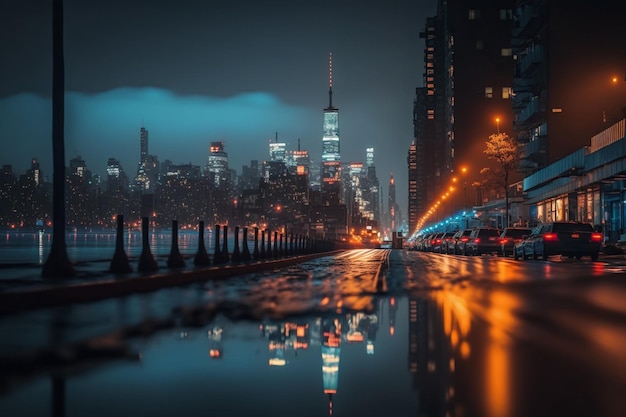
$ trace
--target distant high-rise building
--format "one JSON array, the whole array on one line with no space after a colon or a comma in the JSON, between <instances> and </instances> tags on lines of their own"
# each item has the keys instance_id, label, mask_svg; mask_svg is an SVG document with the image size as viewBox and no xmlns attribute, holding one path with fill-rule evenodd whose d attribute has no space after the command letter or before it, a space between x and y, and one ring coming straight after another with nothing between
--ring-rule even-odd
<instances>
[{"instance_id":1,"label":"distant high-rise building","mask_svg":"<svg viewBox=\"0 0 626 417\"><path fill-rule=\"evenodd\" d=\"M43 183L43 176L42 172L40 168L40 164L36 158L31 159L31 168L29 173L32 177L33 181L34 181L36 186L41 186Z\"/></svg>"},{"instance_id":2,"label":"distant high-rise building","mask_svg":"<svg viewBox=\"0 0 626 417\"><path fill-rule=\"evenodd\" d=\"M340 146L338 116L339 110L332 103L332 54L330 54L329 63L329 105L324 110L323 132L322 145L322 161L321 176L322 181L321 185L322 197L324 205L339 205L341 196L341 183Z\"/></svg>"},{"instance_id":3,"label":"distant high-rise building","mask_svg":"<svg viewBox=\"0 0 626 417\"><path fill-rule=\"evenodd\" d=\"M392 172L390 175L388 194L388 226L391 232L398 231L400 224L400 217L399 208L397 204L396 199L395 181Z\"/></svg>"},{"instance_id":4,"label":"distant high-rise building","mask_svg":"<svg viewBox=\"0 0 626 417\"><path fill-rule=\"evenodd\" d=\"M224 146L223 142L211 142L210 146L208 159L205 171L211 182L216 187L226 187L230 182L230 175L228 163L228 155L224 150Z\"/></svg>"},{"instance_id":5,"label":"distant high-rise building","mask_svg":"<svg viewBox=\"0 0 626 417\"><path fill-rule=\"evenodd\" d=\"M276 137L274 142L270 141L269 146L269 151L270 161L277 161L286 162L286 143L282 142L278 142L278 135L276 132Z\"/></svg>"},{"instance_id":6,"label":"distant high-rise building","mask_svg":"<svg viewBox=\"0 0 626 417\"><path fill-rule=\"evenodd\" d=\"M309 175L311 162L308 150L302 150L300 146L300 139L298 139L298 146L297 150L293 151L287 151L287 155L286 160L287 166L292 174L303 175Z\"/></svg>"},{"instance_id":7,"label":"distant high-rise building","mask_svg":"<svg viewBox=\"0 0 626 417\"><path fill-rule=\"evenodd\" d=\"M366 167L370 167L374 165L374 148L372 147L368 147L370 148L366 148Z\"/></svg>"},{"instance_id":8,"label":"distant high-rise building","mask_svg":"<svg viewBox=\"0 0 626 417\"><path fill-rule=\"evenodd\" d=\"M128 180L126 175L120 163L120 161L115 158L109 158L107 164L107 189L112 190L119 189L126 190L128 186Z\"/></svg>"},{"instance_id":9,"label":"distant high-rise building","mask_svg":"<svg viewBox=\"0 0 626 417\"><path fill-rule=\"evenodd\" d=\"M135 186L143 192L154 192L158 178L158 174L160 169L158 158L154 155L149 155L148 140L148 130L142 126L140 130L140 160L138 164L137 173L135 179Z\"/></svg>"},{"instance_id":10,"label":"distant high-rise building","mask_svg":"<svg viewBox=\"0 0 626 417\"><path fill-rule=\"evenodd\" d=\"M148 153L148 130L144 127L142 126L140 130L140 162L144 163L147 161Z\"/></svg>"},{"instance_id":11,"label":"distant high-rise building","mask_svg":"<svg viewBox=\"0 0 626 417\"><path fill-rule=\"evenodd\" d=\"M70 175L74 175L80 177L84 177L87 171L86 164L84 160L83 160L81 156L77 155L77 156L71 159L70 162L70 169L69 173Z\"/></svg>"}]
</instances>

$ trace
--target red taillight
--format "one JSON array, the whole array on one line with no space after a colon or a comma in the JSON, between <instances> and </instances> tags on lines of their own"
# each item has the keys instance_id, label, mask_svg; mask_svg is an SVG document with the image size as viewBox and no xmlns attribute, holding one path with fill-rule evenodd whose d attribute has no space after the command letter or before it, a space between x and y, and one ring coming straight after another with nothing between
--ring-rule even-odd
<instances>
[{"instance_id":1,"label":"red taillight","mask_svg":"<svg viewBox=\"0 0 626 417\"><path fill-rule=\"evenodd\" d=\"M500 242L501 244L505 244L510 240L506 238L502 238L501 240L500 238Z\"/></svg>"},{"instance_id":2,"label":"red taillight","mask_svg":"<svg viewBox=\"0 0 626 417\"><path fill-rule=\"evenodd\" d=\"M591 241L596 242L601 242L602 240L602 234L600 233L592 233L591 236Z\"/></svg>"},{"instance_id":3,"label":"red taillight","mask_svg":"<svg viewBox=\"0 0 626 417\"><path fill-rule=\"evenodd\" d=\"M545 233L543 237L544 241L554 241L558 240L558 238L557 234L553 233Z\"/></svg>"},{"instance_id":4,"label":"red taillight","mask_svg":"<svg viewBox=\"0 0 626 417\"><path fill-rule=\"evenodd\" d=\"M476 243L480 243L480 238L475 238L474 241Z\"/></svg>"},{"instance_id":5,"label":"red taillight","mask_svg":"<svg viewBox=\"0 0 626 417\"><path fill-rule=\"evenodd\" d=\"M467 237L463 237L459 240L461 240L461 242L466 242L470 239Z\"/></svg>"}]
</instances>

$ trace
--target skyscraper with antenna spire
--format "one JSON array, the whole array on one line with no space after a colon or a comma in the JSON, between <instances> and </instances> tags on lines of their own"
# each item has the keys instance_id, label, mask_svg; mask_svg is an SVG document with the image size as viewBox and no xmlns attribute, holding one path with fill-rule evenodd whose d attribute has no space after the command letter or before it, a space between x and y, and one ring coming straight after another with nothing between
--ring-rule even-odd
<instances>
[{"instance_id":1,"label":"skyscraper with antenna spire","mask_svg":"<svg viewBox=\"0 0 626 417\"><path fill-rule=\"evenodd\" d=\"M340 146L338 117L339 109L333 106L332 99L333 76L332 69L332 52L329 56L329 102L328 107L324 108L323 131L322 146L322 166L321 173L322 180L321 187L323 204L327 206L340 204L341 188L340 178L341 176L340 153Z\"/></svg>"}]
</instances>

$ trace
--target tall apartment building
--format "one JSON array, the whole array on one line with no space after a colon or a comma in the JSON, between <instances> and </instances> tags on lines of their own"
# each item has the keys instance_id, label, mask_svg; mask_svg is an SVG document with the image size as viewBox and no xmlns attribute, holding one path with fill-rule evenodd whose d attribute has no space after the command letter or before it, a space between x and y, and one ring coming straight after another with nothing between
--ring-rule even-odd
<instances>
[{"instance_id":1,"label":"tall apartment building","mask_svg":"<svg viewBox=\"0 0 626 417\"><path fill-rule=\"evenodd\" d=\"M478 178L480 170L491 163L482 152L490 135L500 130L512 136L513 115L511 101L512 97L513 55L510 40L513 23L513 0L480 0L469 3L461 0L439 0L437 15L427 19L424 31L419 35L425 41L423 87L417 88L413 112L415 157L414 166L415 172L409 174L415 183L415 197L409 201L409 213L414 212L416 218L420 218L445 190L455 174L464 166L471 177ZM459 202L458 207L448 207L449 211L462 208Z\"/></svg>"},{"instance_id":2,"label":"tall apartment building","mask_svg":"<svg viewBox=\"0 0 626 417\"><path fill-rule=\"evenodd\" d=\"M598 2L593 5L570 3L565 7L557 3L544 0L517 0L515 4L512 34L512 50L515 60L513 87L513 110L515 114L514 129L518 142L524 146L524 156L521 166L522 172L529 174L589 144L589 138L610 126L624 116L623 107L626 103L626 32L623 28L626 17L626 4L615 2Z\"/></svg>"}]
</instances>

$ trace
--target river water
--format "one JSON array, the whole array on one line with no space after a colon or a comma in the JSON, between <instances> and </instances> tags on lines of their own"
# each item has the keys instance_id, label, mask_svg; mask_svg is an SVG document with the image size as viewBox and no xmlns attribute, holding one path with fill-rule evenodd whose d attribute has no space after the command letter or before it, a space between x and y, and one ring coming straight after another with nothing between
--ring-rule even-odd
<instances>
[{"instance_id":1,"label":"river water","mask_svg":"<svg viewBox=\"0 0 626 417\"><path fill-rule=\"evenodd\" d=\"M27 233L10 231L0 234L0 265L13 264L32 264L43 265L49 253L52 242L52 234L48 232L33 232ZM66 234L66 242L68 258L74 262L80 262L97 260L112 259L115 250L116 238L116 231L103 231L99 232L78 232ZM149 243L151 252L156 256L169 254L172 246L172 238L171 231L150 232ZM198 231L178 231L178 244L181 255L194 255L198 248ZM132 258L140 256L142 249L142 237L140 231L127 231L124 235L124 246L128 256ZM213 254L215 246L213 230L207 230L204 237L204 241L207 252ZM234 239L233 232L229 230L227 241L230 252L234 247ZM252 250L253 241L249 241L249 249ZM222 237L219 244L223 244ZM249 233L249 239L253 238ZM240 234L240 246L242 237Z\"/></svg>"}]
</instances>

